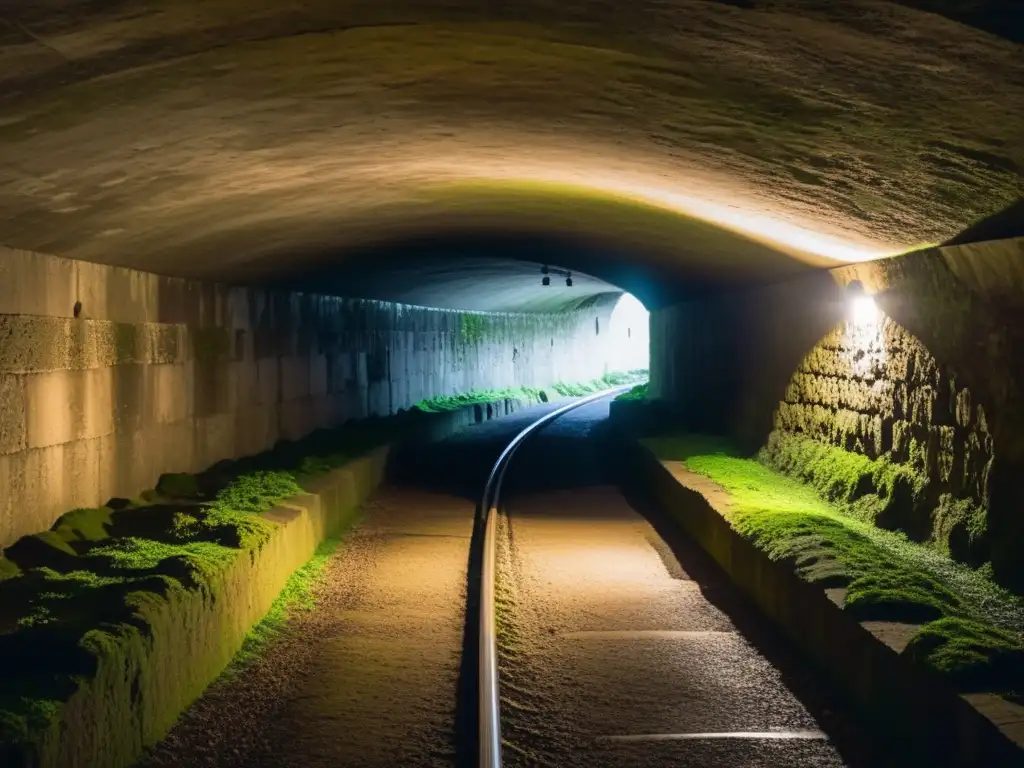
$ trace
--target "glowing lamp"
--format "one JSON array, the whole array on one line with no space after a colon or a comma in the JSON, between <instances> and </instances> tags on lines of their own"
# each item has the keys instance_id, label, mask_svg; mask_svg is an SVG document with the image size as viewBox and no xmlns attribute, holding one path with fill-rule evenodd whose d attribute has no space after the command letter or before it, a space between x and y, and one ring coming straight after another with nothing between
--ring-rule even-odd
<instances>
[{"instance_id":1,"label":"glowing lamp","mask_svg":"<svg viewBox=\"0 0 1024 768\"><path fill-rule=\"evenodd\" d=\"M859 281L855 281L848 286L850 319L853 323L859 326L874 325L878 323L881 316L881 312L872 296L867 294Z\"/></svg>"}]
</instances>

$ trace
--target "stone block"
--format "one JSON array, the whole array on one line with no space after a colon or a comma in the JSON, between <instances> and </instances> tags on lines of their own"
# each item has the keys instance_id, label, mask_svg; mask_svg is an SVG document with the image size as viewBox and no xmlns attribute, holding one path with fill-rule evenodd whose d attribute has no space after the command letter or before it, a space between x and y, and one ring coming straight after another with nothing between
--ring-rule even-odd
<instances>
[{"instance_id":1,"label":"stone block","mask_svg":"<svg viewBox=\"0 0 1024 768\"><path fill-rule=\"evenodd\" d=\"M309 360L309 395L313 397L322 397L328 393L328 357L324 355L314 355Z\"/></svg>"},{"instance_id":2,"label":"stone block","mask_svg":"<svg viewBox=\"0 0 1024 768\"><path fill-rule=\"evenodd\" d=\"M158 281L155 275L130 269L85 262L75 262L77 300L82 303L82 317L132 324L144 323L155 319L155 309L158 299Z\"/></svg>"},{"instance_id":3,"label":"stone block","mask_svg":"<svg viewBox=\"0 0 1024 768\"><path fill-rule=\"evenodd\" d=\"M234 413L220 413L195 419L195 458L199 465L204 468L224 459L234 458L236 417Z\"/></svg>"},{"instance_id":4,"label":"stone block","mask_svg":"<svg viewBox=\"0 0 1024 768\"><path fill-rule=\"evenodd\" d=\"M184 420L193 415L193 364L176 363L148 366L146 372L148 391L144 416L147 423L172 423Z\"/></svg>"},{"instance_id":5,"label":"stone block","mask_svg":"<svg viewBox=\"0 0 1024 768\"><path fill-rule=\"evenodd\" d=\"M284 402L287 402L310 396L310 366L308 358L293 357L281 357L279 361L281 374L281 397Z\"/></svg>"},{"instance_id":6,"label":"stone block","mask_svg":"<svg viewBox=\"0 0 1024 768\"><path fill-rule=\"evenodd\" d=\"M252 406L238 411L235 415L235 456L242 456L252 455L271 448L279 438L279 414L276 406Z\"/></svg>"},{"instance_id":7,"label":"stone block","mask_svg":"<svg viewBox=\"0 0 1024 768\"><path fill-rule=\"evenodd\" d=\"M262 405L272 405L281 401L280 361L277 357L260 358L256 362L255 404Z\"/></svg>"},{"instance_id":8,"label":"stone block","mask_svg":"<svg viewBox=\"0 0 1024 768\"><path fill-rule=\"evenodd\" d=\"M279 406L280 422L280 434L282 439L297 440L309 433L312 429L312 422L311 411L308 400L293 400L283 403Z\"/></svg>"},{"instance_id":9,"label":"stone block","mask_svg":"<svg viewBox=\"0 0 1024 768\"><path fill-rule=\"evenodd\" d=\"M38 448L102 436L115 430L115 415L126 409L131 405L129 398L121 399L122 392L114 386L114 368L97 368L86 370L60 370L24 376L27 447Z\"/></svg>"},{"instance_id":10,"label":"stone block","mask_svg":"<svg viewBox=\"0 0 1024 768\"><path fill-rule=\"evenodd\" d=\"M26 414L25 377L12 375L0 375L0 454L13 453L24 449L27 445L26 424Z\"/></svg>"},{"instance_id":11,"label":"stone block","mask_svg":"<svg viewBox=\"0 0 1024 768\"><path fill-rule=\"evenodd\" d=\"M0 314L72 318L77 297L76 286L76 261L0 246Z\"/></svg>"}]
</instances>

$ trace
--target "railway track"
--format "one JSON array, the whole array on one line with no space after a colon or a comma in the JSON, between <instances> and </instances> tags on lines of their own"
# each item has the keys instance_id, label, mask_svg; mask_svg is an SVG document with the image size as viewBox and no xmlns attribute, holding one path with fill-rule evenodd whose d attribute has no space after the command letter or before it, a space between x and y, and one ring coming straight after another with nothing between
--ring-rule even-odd
<instances>
[{"instance_id":1,"label":"railway track","mask_svg":"<svg viewBox=\"0 0 1024 768\"><path fill-rule=\"evenodd\" d=\"M482 543L477 641L477 765L483 768L532 765L569 766L810 766L898 765L879 756L877 748L801 661L789 652L693 545L663 526L655 527L613 485L531 489L531 474L562 471L558 464L567 457L556 448L539 457L544 441L596 420L586 414L611 393L600 393L547 414L517 434L493 466L478 511Z\"/></svg>"},{"instance_id":2,"label":"railway track","mask_svg":"<svg viewBox=\"0 0 1024 768\"><path fill-rule=\"evenodd\" d=\"M721 574L636 500L625 498L609 481L600 434L608 412L603 393L554 409L551 405L485 424L407 458L417 472L378 491L315 587L316 611L297 611L273 642L241 675L226 677L213 684L139 766L315 768L333 766L443 768L546 766L611 768L672 766L812 768L891 765L862 748L867 736L822 690L802 660L789 656ZM481 501L478 489L490 472Z\"/></svg>"}]
</instances>

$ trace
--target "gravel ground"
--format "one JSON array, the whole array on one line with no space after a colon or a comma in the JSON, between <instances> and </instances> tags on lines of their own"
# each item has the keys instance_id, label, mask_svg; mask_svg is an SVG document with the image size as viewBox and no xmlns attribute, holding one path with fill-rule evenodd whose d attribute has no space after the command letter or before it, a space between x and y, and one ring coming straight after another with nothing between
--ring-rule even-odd
<instances>
[{"instance_id":1,"label":"gravel ground","mask_svg":"<svg viewBox=\"0 0 1024 768\"><path fill-rule=\"evenodd\" d=\"M790 766L885 766L872 752L866 734L830 700L809 671L782 647L695 549L674 540L670 546L615 488L606 486L566 487L587 480L591 473L573 469L597 442L583 439L599 430L608 406L602 403L580 409L544 432L527 448L518 472L512 471L499 540L500 659L506 763L510 766ZM565 451L565 441L576 438L578 449Z\"/></svg>"},{"instance_id":2,"label":"gravel ground","mask_svg":"<svg viewBox=\"0 0 1024 768\"><path fill-rule=\"evenodd\" d=\"M454 761L456 692L462 644L466 571L474 505L466 500L421 491L384 489L368 504L362 520L331 559L316 590L317 610L293 616L285 633L267 655L235 679L216 682L140 766L443 766Z\"/></svg>"}]
</instances>

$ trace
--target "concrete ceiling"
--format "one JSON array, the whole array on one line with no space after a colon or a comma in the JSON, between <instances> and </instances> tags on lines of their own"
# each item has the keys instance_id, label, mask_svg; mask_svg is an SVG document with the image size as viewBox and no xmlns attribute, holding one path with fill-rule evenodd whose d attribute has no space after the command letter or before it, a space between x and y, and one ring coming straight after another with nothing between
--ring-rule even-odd
<instances>
[{"instance_id":1,"label":"concrete ceiling","mask_svg":"<svg viewBox=\"0 0 1024 768\"><path fill-rule=\"evenodd\" d=\"M521 276L508 259L550 260L634 291L650 304L740 281L776 279L801 269L872 257L944 240L1024 195L1024 57L1012 1L915 0L911 2L795 0L527 0L502 4L465 0L366 2L355 0L38 0L31 4L0 0L0 244L168 273L234 280L311 280L421 303L449 301L535 307L536 291L510 292ZM535 252L508 253L525 236ZM480 261L492 244L498 261ZM397 256L423 255L420 266Z\"/></svg>"}]
</instances>

